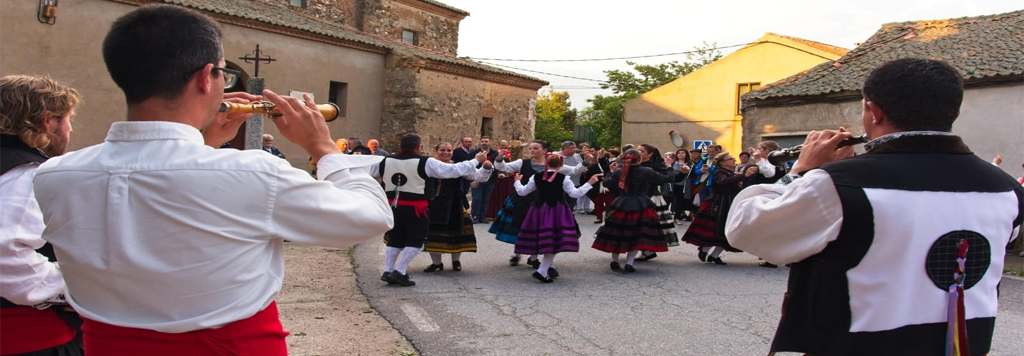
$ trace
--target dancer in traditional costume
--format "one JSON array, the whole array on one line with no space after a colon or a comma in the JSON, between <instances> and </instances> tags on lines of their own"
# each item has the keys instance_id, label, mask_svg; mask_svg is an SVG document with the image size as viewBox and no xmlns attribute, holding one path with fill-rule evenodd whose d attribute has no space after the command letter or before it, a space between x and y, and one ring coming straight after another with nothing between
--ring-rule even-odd
<instances>
[{"instance_id":1,"label":"dancer in traditional costume","mask_svg":"<svg viewBox=\"0 0 1024 356\"><path fill-rule=\"evenodd\" d=\"M515 191L513 185L514 178L511 174L507 174L499 171L498 178L492 191L484 217L486 221L492 221L496 220L498 214L505 202ZM499 152L505 152L505 156L518 157L518 155L508 150L510 146L508 140L500 140L498 147ZM520 147L517 151L521 151Z\"/></svg>"},{"instance_id":2,"label":"dancer in traditional costume","mask_svg":"<svg viewBox=\"0 0 1024 356\"><path fill-rule=\"evenodd\" d=\"M491 174L491 165L484 154L477 154L475 159L453 164L446 163L420 154L422 148L420 136L409 134L401 139L400 152L384 158L378 167L388 199L394 213L394 228L386 233L385 270L380 280L393 284L408 286L415 285L407 273L408 266L424 247L430 226L428 203L434 192L434 178L464 178L474 180L486 179ZM475 165L483 163L482 167L478 170Z\"/></svg>"},{"instance_id":3,"label":"dancer in traditional costume","mask_svg":"<svg viewBox=\"0 0 1024 356\"><path fill-rule=\"evenodd\" d=\"M648 250L654 252L663 252L668 250L668 245L654 209L654 204L647 195L650 185L664 184L673 180L670 176L661 174L650 168L640 166L640 152L635 149L629 149L620 158L618 162L613 163L611 169L615 171L611 176L604 179L603 184L610 186L616 185L622 193L611 205L612 211L605 220L605 224L599 228L592 247L612 254L610 266L612 270L622 270L628 273L636 272L633 263L639 250ZM624 268L619 263L619 256L622 252L627 254ZM621 169L616 169L621 161Z\"/></svg>"},{"instance_id":4,"label":"dancer in traditional costume","mask_svg":"<svg viewBox=\"0 0 1024 356\"><path fill-rule=\"evenodd\" d=\"M518 235L515 250L516 254L543 255L543 259L533 277L544 283L550 283L560 275L553 266L555 254L562 252L578 252L580 231L572 211L566 201L564 192L571 198L578 198L585 195L601 177L601 174L593 175L588 182L576 188L570 177L557 171L563 166L563 158L558 155L551 155L547 160L546 169L528 178L516 173L515 189L518 195L525 196L535 191L539 193L529 208ZM527 180L527 184L523 185L521 180Z\"/></svg>"},{"instance_id":5,"label":"dancer in traditional costume","mask_svg":"<svg viewBox=\"0 0 1024 356\"><path fill-rule=\"evenodd\" d=\"M711 160L711 169L712 183L705 189L711 189L710 197L702 203L693 221L684 234L683 241L699 247L698 256L701 261L722 265L727 265L719 257L722 251L743 252L730 245L725 235L725 224L732 201L742 188L744 180L757 172L757 166L750 167L742 174L733 173L737 162L728 152L721 152Z\"/></svg>"},{"instance_id":6,"label":"dancer in traditional costume","mask_svg":"<svg viewBox=\"0 0 1024 356\"><path fill-rule=\"evenodd\" d=\"M430 226L425 249L430 255L432 262L423 272L443 271L442 253L451 254L451 266L453 271L462 271L460 257L463 252L477 252L477 246L473 224L471 217L467 209L469 205L465 194L461 193L460 188L462 178L435 179L435 193L428 206L428 211L430 219ZM435 159L444 163L452 163L453 147L450 143L444 142L435 146Z\"/></svg>"},{"instance_id":7,"label":"dancer in traditional costume","mask_svg":"<svg viewBox=\"0 0 1024 356\"><path fill-rule=\"evenodd\" d=\"M679 246L679 239L675 229L675 220L668 203L664 196L667 192L662 189L671 184L653 184L649 186L647 194L654 204L654 208L659 220L659 226L663 234L668 246ZM660 174L669 176L674 180L676 175L675 171L668 166L657 148L648 144L641 144L637 147L640 154L641 166L650 168ZM642 256L636 259L638 261L647 261L657 257L656 252L652 251L642 250Z\"/></svg>"},{"instance_id":8,"label":"dancer in traditional costume","mask_svg":"<svg viewBox=\"0 0 1024 356\"><path fill-rule=\"evenodd\" d=\"M516 243L520 229L532 202L536 199L537 193L533 192L524 197L514 193L507 199L504 206L488 231L494 233L497 240L512 244ZM508 173L520 172L523 177L520 181L521 184L527 184L527 180L536 173L545 171L547 155L550 151L550 145L547 141L536 140L529 144L528 149L530 160L519 159L511 162L506 161L510 158L503 152L499 152L499 159L494 163L495 169ZM563 165L558 172L567 175L576 172L582 173L586 169L584 165L568 166ZM540 264L535 255L531 255L527 262L532 268L539 268ZM521 254L516 253L509 260L510 266L517 266L521 259Z\"/></svg>"}]
</instances>

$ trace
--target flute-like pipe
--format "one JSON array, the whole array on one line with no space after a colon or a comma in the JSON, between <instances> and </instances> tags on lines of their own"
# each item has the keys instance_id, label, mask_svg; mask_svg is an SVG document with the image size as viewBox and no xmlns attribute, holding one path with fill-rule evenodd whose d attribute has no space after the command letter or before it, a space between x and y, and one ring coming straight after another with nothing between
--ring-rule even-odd
<instances>
[{"instance_id":1,"label":"flute-like pipe","mask_svg":"<svg viewBox=\"0 0 1024 356\"><path fill-rule=\"evenodd\" d=\"M264 101L245 104L226 102L222 102L218 111L224 113L245 113L264 114L273 117L278 117L283 115L277 107L271 102ZM323 116L326 122L330 122L336 119L339 115L340 110L334 103L326 103L324 104L318 104L317 108Z\"/></svg>"},{"instance_id":2,"label":"flute-like pipe","mask_svg":"<svg viewBox=\"0 0 1024 356\"><path fill-rule=\"evenodd\" d=\"M770 152L767 158L770 163L774 165L781 165L786 162L798 159L802 149L802 145L798 145L793 147ZM836 149L848 146L865 143L869 140L867 134L858 136L839 142Z\"/></svg>"}]
</instances>

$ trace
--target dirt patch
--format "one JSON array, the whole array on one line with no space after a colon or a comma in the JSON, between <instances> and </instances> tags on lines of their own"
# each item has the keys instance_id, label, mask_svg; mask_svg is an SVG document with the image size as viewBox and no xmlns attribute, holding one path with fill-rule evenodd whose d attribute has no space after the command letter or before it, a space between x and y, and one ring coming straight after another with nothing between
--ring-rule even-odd
<instances>
[{"instance_id":1,"label":"dirt patch","mask_svg":"<svg viewBox=\"0 0 1024 356\"><path fill-rule=\"evenodd\" d=\"M277 299L281 320L284 326L291 334L287 339L289 354L297 356L364 355L392 355L409 356L417 354L412 346L393 326L370 307L365 296L358 289L349 251L345 249L306 246L285 242L285 259L286 271L282 290Z\"/></svg>"}]
</instances>

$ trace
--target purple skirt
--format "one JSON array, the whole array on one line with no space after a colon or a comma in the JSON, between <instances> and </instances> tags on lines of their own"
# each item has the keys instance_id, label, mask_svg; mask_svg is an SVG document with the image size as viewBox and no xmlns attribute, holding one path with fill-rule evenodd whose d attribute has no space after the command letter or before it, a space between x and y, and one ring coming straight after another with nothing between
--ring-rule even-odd
<instances>
[{"instance_id":1,"label":"purple skirt","mask_svg":"<svg viewBox=\"0 0 1024 356\"><path fill-rule=\"evenodd\" d=\"M519 232L515 248L515 254L538 254L568 252L578 252L580 232L572 212L567 205L559 204L552 206L545 204L530 207Z\"/></svg>"}]
</instances>

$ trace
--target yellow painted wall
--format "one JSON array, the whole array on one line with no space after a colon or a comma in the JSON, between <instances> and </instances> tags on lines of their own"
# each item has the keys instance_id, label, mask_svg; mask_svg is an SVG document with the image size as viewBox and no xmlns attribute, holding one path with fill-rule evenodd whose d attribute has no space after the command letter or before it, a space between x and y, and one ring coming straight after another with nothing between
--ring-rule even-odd
<instances>
[{"instance_id":1,"label":"yellow painted wall","mask_svg":"<svg viewBox=\"0 0 1024 356\"><path fill-rule=\"evenodd\" d=\"M759 83L763 86L801 72L828 60L834 60L840 56L769 33L756 42L766 42L745 47L715 62L661 87L655 89L623 104L625 112L622 128L622 143L646 143L657 146L663 153L677 149L669 139L668 132L674 130L683 134L687 140L686 146L692 149L692 140L711 140L720 145L727 151L736 154L742 149L742 116L736 115L737 101L736 90L739 83Z\"/></svg>"}]
</instances>

